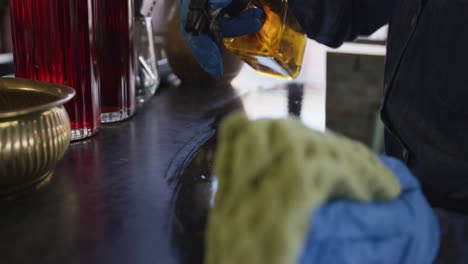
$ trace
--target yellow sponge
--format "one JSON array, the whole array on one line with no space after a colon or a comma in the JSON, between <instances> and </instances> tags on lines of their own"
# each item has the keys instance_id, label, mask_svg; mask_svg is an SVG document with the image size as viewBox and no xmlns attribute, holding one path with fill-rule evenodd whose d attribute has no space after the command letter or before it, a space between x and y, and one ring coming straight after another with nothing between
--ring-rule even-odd
<instances>
[{"instance_id":1,"label":"yellow sponge","mask_svg":"<svg viewBox=\"0 0 468 264\"><path fill-rule=\"evenodd\" d=\"M340 198L367 201L391 199L400 195L400 188L398 180L378 159L374 154L363 145L331 132L323 133L313 131L304 126L299 120L294 119L249 121L243 114L235 114L227 118L221 127L215 162L214 174L218 176L219 185L214 207L210 213L207 228L205 264L291 264L296 262L309 227L309 218L313 210L327 200Z\"/></svg>"}]
</instances>

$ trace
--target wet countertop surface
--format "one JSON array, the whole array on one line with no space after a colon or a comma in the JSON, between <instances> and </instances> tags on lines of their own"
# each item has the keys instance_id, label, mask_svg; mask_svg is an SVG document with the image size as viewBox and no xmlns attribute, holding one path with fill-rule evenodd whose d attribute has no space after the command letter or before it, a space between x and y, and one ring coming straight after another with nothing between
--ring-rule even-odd
<instances>
[{"instance_id":1,"label":"wet countertop surface","mask_svg":"<svg viewBox=\"0 0 468 264\"><path fill-rule=\"evenodd\" d=\"M92 139L72 144L63 160L57 167L55 176L47 186L11 201L0 202L0 263L174 263L202 263L204 232L207 213L211 205L216 183L211 174L212 158L216 143L216 133L218 124L226 115L235 111L243 111L252 118L265 117L283 117L289 114L299 116L311 128L324 130L324 91L320 87L293 85L286 89L282 87L244 91L227 87L214 87L166 86L130 120L105 126ZM444 242L439 263L460 263L468 236L464 216L438 211L443 226Z\"/></svg>"}]
</instances>

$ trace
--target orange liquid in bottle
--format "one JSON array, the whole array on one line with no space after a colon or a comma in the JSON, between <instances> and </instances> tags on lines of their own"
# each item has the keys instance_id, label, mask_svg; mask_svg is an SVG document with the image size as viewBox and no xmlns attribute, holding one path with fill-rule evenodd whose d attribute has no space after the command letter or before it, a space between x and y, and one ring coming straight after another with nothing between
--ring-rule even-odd
<instances>
[{"instance_id":1,"label":"orange liquid in bottle","mask_svg":"<svg viewBox=\"0 0 468 264\"><path fill-rule=\"evenodd\" d=\"M296 19L288 10L287 2L284 0L259 0L259 3L265 12L266 18L263 26L257 33L245 36L224 39L224 45L226 49L236 54L254 69L260 73L272 76L290 79L296 78L299 74L302 65L307 37Z\"/></svg>"}]
</instances>

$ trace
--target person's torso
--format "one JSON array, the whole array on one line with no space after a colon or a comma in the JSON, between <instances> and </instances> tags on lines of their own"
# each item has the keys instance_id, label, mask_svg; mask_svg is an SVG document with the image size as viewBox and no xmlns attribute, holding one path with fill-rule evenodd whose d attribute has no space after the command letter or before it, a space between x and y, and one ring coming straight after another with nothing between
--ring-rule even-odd
<instances>
[{"instance_id":1,"label":"person's torso","mask_svg":"<svg viewBox=\"0 0 468 264\"><path fill-rule=\"evenodd\" d=\"M385 97L382 112L383 121L388 125L386 140L386 150L388 154L406 159L409 166L420 180L428 198L435 206L451 207L445 203L455 204L451 201L468 201L468 0L429 0L423 5L423 0L396 0L390 24L385 76Z\"/></svg>"}]
</instances>

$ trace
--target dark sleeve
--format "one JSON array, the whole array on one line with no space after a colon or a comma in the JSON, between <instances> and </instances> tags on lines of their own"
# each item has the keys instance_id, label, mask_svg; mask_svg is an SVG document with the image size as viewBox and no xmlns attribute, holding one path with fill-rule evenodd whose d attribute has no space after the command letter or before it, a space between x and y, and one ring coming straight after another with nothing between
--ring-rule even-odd
<instances>
[{"instance_id":1,"label":"dark sleeve","mask_svg":"<svg viewBox=\"0 0 468 264\"><path fill-rule=\"evenodd\" d=\"M360 35L368 36L384 25L388 23L392 9L393 3L397 0L289 0L288 2L292 11L307 34L308 37L318 42L331 47L338 47L345 41L353 40Z\"/></svg>"},{"instance_id":2,"label":"dark sleeve","mask_svg":"<svg viewBox=\"0 0 468 264\"><path fill-rule=\"evenodd\" d=\"M468 215L459 214L441 209L436 209L435 211L437 215L441 229L441 244L438 256L435 262L436 264L457 263L468 263Z\"/></svg>"}]
</instances>

